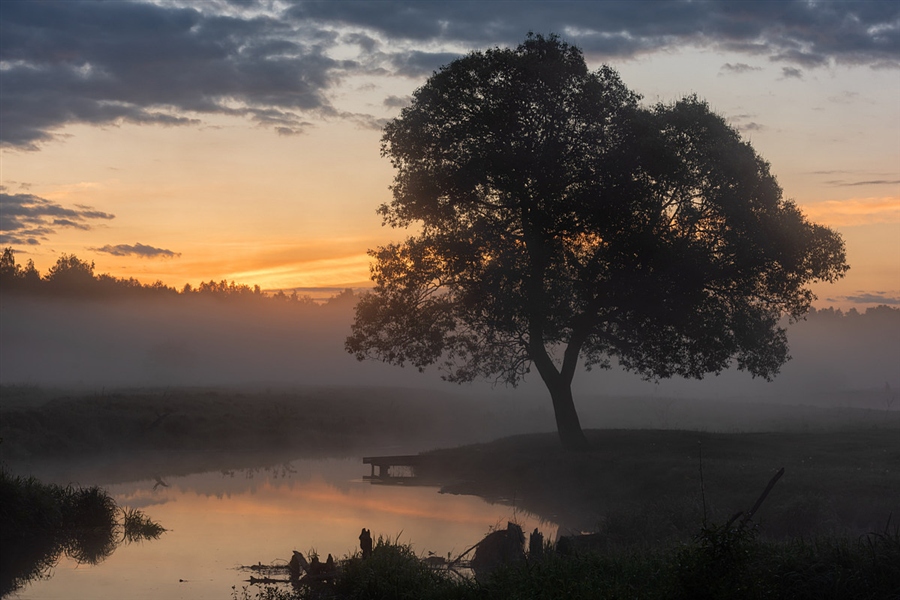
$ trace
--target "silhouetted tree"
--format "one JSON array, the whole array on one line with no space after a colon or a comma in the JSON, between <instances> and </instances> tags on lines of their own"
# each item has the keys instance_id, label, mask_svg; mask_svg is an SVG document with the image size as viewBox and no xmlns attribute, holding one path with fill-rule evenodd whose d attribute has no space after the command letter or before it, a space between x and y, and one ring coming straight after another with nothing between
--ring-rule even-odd
<instances>
[{"instance_id":1,"label":"silhouetted tree","mask_svg":"<svg viewBox=\"0 0 900 600\"><path fill-rule=\"evenodd\" d=\"M10 247L5 247L0 260L0 284L4 291L19 291L28 290L32 291L41 285L41 278L31 258L24 268L16 262L15 255L15 251Z\"/></svg>"},{"instance_id":2,"label":"silhouetted tree","mask_svg":"<svg viewBox=\"0 0 900 600\"><path fill-rule=\"evenodd\" d=\"M96 292L96 280L94 276L94 262L89 263L80 259L73 255L63 253L57 260L56 264L50 267L45 279L51 289L72 293L80 294Z\"/></svg>"},{"instance_id":3,"label":"silhouetted tree","mask_svg":"<svg viewBox=\"0 0 900 600\"><path fill-rule=\"evenodd\" d=\"M0 281L7 282L18 277L21 267L16 262L14 252L11 247L5 247L0 258Z\"/></svg>"},{"instance_id":4,"label":"silhouetted tree","mask_svg":"<svg viewBox=\"0 0 900 600\"><path fill-rule=\"evenodd\" d=\"M608 367L611 359L647 378L680 376L700 378L732 364L769 379L788 358L785 330L778 325L783 314L802 317L811 303L810 281L834 281L847 270L843 242L837 233L807 221L792 201L785 200L766 162L703 102L692 96L672 104L644 108L611 67L589 72L580 50L553 37L531 35L517 48L474 52L445 66L414 93L413 102L385 128L381 149L396 169L392 201L378 208L386 223L396 227L418 226L419 234L370 252L375 289L360 300L346 349L357 356L419 367L439 363L451 382L487 378L515 385L534 365L550 391L561 441L568 449L586 448L570 385L580 356L588 366Z\"/></svg>"}]
</instances>

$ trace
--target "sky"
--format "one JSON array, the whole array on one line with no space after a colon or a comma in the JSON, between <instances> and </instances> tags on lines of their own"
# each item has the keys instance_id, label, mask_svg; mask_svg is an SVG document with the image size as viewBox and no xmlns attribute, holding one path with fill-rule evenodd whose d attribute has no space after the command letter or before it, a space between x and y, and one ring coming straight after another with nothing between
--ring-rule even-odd
<instances>
[{"instance_id":1,"label":"sky","mask_svg":"<svg viewBox=\"0 0 900 600\"><path fill-rule=\"evenodd\" d=\"M176 286L223 279L274 289L330 290L370 286L368 249L404 238L408 233L383 226L375 208L389 200L393 169L380 154L381 129L437 68L472 50L519 45L529 31L555 35L582 48L591 69L609 63L648 105L697 94L746 137L771 166L787 197L795 200L811 220L837 229L845 239L851 271L839 283L814 286L818 306L855 307L900 303L900 4L894 1L613 1L295 2L273 0L50 2L3 0L0 13L0 246L13 248L20 264L31 258L42 273L64 252L95 263L98 272Z\"/></svg>"}]
</instances>

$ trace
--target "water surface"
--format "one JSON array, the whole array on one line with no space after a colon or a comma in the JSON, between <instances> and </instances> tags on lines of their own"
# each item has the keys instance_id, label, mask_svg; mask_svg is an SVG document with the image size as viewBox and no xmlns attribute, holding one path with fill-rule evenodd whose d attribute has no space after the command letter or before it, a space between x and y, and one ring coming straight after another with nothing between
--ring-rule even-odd
<instances>
[{"instance_id":1,"label":"water surface","mask_svg":"<svg viewBox=\"0 0 900 600\"><path fill-rule=\"evenodd\" d=\"M488 503L476 497L441 494L433 487L373 485L361 479L370 469L358 459L299 459L276 467L210 472L179 477L156 477L135 482L103 485L119 504L140 509L168 530L159 540L121 546L105 562L91 567L63 558L47 580L34 582L15 596L24 599L85 599L140 598L231 599L232 587L246 586L249 573L238 568L243 565L285 563L295 549L305 554L314 550L323 558L330 553L339 558L358 549L358 536L363 527L370 529L374 538L380 535L411 544L418 555L458 555L480 540L490 529L515 519L527 533L537 527L550 539L556 534L556 527L509 505Z\"/></svg>"}]
</instances>

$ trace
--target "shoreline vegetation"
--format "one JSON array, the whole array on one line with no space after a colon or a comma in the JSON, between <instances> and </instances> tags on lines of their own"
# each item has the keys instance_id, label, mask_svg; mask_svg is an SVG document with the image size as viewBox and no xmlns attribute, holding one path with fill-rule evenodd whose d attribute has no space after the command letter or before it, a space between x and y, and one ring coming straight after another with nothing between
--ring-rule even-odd
<instances>
[{"instance_id":1,"label":"shoreline vegetation","mask_svg":"<svg viewBox=\"0 0 900 600\"><path fill-rule=\"evenodd\" d=\"M5 597L23 588L30 582L48 577L63 554L81 563L95 565L109 557L120 545L159 538L166 530L139 510L118 506L113 498L100 487L76 487L42 483L33 477L12 476L5 467L0 470L0 514L2 522L2 557L0 561L0 597Z\"/></svg>"},{"instance_id":2,"label":"shoreline vegetation","mask_svg":"<svg viewBox=\"0 0 900 600\"><path fill-rule=\"evenodd\" d=\"M753 528L743 530L705 524L688 543L645 550L563 552L550 544L497 566L484 578L461 577L454 570L431 567L408 545L380 537L369 557L358 553L336 562L335 576L319 583L233 588L232 600L383 599L536 600L575 599L710 600L721 599L848 600L863 599L896 600L900 586L900 530L896 526L855 539L823 536L779 542L762 540Z\"/></svg>"}]
</instances>

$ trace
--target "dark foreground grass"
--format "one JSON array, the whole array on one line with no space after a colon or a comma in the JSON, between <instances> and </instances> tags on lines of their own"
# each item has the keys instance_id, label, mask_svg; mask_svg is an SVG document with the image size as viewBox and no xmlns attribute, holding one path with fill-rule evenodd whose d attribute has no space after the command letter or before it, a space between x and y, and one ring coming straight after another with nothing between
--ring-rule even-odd
<instances>
[{"instance_id":1,"label":"dark foreground grass","mask_svg":"<svg viewBox=\"0 0 900 600\"><path fill-rule=\"evenodd\" d=\"M0 473L0 519L3 523L0 538L0 598L18 589L28 582L46 576L63 554L81 563L96 564L108 557L119 544L157 538L166 530L138 510L119 507L103 489L97 487L81 488L45 484L32 477L14 477L2 469Z\"/></svg>"},{"instance_id":2,"label":"dark foreground grass","mask_svg":"<svg viewBox=\"0 0 900 600\"><path fill-rule=\"evenodd\" d=\"M755 531L706 526L690 542L652 551L612 553L591 552L563 556L548 547L540 560L527 559L499 568L481 581L461 577L447 570L431 570L407 546L380 540L370 558L363 560L358 554L342 561L341 575L332 583L292 588L268 586L260 590L245 589L233 593L234 600L355 599L421 599L524 600L581 599L714 600L719 599L852 600L856 599L887 600L900 599L900 532L896 527L857 538L833 537L775 542L761 540Z\"/></svg>"}]
</instances>

